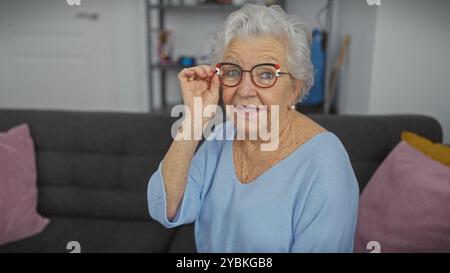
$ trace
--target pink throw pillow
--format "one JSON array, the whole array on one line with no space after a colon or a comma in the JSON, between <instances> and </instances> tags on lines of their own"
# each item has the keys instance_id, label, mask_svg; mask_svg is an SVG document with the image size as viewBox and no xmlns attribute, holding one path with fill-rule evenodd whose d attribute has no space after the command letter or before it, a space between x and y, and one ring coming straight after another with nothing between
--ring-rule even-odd
<instances>
[{"instance_id":1,"label":"pink throw pillow","mask_svg":"<svg viewBox=\"0 0 450 273\"><path fill-rule=\"evenodd\" d=\"M32 236L43 231L49 222L49 220L40 216L36 210L37 204L37 175L35 163L35 158L34 145L30 135L28 125L23 124L9 130L5 133L0 133L0 245Z\"/></svg>"},{"instance_id":2,"label":"pink throw pillow","mask_svg":"<svg viewBox=\"0 0 450 273\"><path fill-rule=\"evenodd\" d=\"M371 241L375 241L381 247L380 252L450 252L450 168L441 163L430 158L415 149L402 140L392 151L376 171L361 196L355 239L354 252L370 252L367 248L367 244Z\"/></svg>"}]
</instances>

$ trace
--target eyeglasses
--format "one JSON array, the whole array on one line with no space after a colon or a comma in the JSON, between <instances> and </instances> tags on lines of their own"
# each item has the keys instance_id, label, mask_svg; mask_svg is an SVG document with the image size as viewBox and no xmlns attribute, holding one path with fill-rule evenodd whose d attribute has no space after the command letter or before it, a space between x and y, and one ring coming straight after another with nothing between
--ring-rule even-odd
<instances>
[{"instance_id":1,"label":"eyeglasses","mask_svg":"<svg viewBox=\"0 0 450 273\"><path fill-rule=\"evenodd\" d=\"M284 75L290 73L284 72L280 72L281 68L279 64L268 63L264 63L256 65L252 69L248 70L242 69L239 65L231 63L222 62L216 65L216 73L219 77L220 82L225 86L230 87L234 87L238 85L241 81L243 77L243 72L250 72L252 77L251 78L252 82L257 86L261 88L269 88L274 86L279 76Z\"/></svg>"}]
</instances>

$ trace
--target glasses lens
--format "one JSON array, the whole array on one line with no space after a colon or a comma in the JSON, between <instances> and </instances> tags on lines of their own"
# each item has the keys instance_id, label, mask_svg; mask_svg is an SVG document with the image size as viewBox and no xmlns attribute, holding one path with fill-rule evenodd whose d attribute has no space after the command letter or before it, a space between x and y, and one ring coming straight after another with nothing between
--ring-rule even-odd
<instances>
[{"instance_id":1,"label":"glasses lens","mask_svg":"<svg viewBox=\"0 0 450 273\"><path fill-rule=\"evenodd\" d=\"M238 66L230 64L226 64L221 66L221 75L220 75L222 83L229 86L233 86L238 84L241 78L242 71L241 70Z\"/></svg>"},{"instance_id":2,"label":"glasses lens","mask_svg":"<svg viewBox=\"0 0 450 273\"><path fill-rule=\"evenodd\" d=\"M268 65L260 65L262 66L257 66L253 69L252 74L252 76L256 84L262 87L269 87L273 85L276 80L276 71L275 67Z\"/></svg>"}]
</instances>

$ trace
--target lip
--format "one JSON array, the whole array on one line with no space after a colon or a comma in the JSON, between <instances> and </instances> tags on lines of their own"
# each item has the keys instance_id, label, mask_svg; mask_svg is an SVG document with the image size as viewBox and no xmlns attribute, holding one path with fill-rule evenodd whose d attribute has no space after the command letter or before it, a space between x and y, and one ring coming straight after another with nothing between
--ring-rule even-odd
<instances>
[{"instance_id":1,"label":"lip","mask_svg":"<svg viewBox=\"0 0 450 273\"><path fill-rule=\"evenodd\" d=\"M251 105L253 104L247 105L241 104L237 104L235 105L234 106L234 111L243 112L258 112L262 110L266 110L268 108L264 105Z\"/></svg>"},{"instance_id":2,"label":"lip","mask_svg":"<svg viewBox=\"0 0 450 273\"><path fill-rule=\"evenodd\" d=\"M233 111L237 118L243 118L246 120L251 120L256 121L256 119L260 116L260 112L267 111L267 106L265 105L249 105L237 104L233 106Z\"/></svg>"}]
</instances>

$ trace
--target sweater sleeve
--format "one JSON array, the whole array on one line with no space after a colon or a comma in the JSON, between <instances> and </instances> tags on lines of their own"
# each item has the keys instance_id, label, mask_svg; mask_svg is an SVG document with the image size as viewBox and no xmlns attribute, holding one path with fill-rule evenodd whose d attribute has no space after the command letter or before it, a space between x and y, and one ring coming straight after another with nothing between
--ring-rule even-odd
<instances>
[{"instance_id":1,"label":"sweater sleeve","mask_svg":"<svg viewBox=\"0 0 450 273\"><path fill-rule=\"evenodd\" d=\"M357 181L347 154L344 148L339 141L339 145L332 147L325 153L318 156L316 165L312 172L310 188L306 201L302 209L297 211L295 219L296 223L294 233L294 241L291 250L293 252L352 252L357 215L359 192Z\"/></svg>"},{"instance_id":2,"label":"sweater sleeve","mask_svg":"<svg viewBox=\"0 0 450 273\"><path fill-rule=\"evenodd\" d=\"M202 201L201 195L202 187L204 180L204 175L206 167L206 143L203 143L196 152L191 162L188 175L188 179L181 203L174 218L170 221L167 217L167 204L166 193L162 173L161 171L162 161L161 161L157 170L150 178L147 189L147 197L149 213L151 217L159 222L167 228L172 228L177 226L194 222L198 216Z\"/></svg>"}]
</instances>

